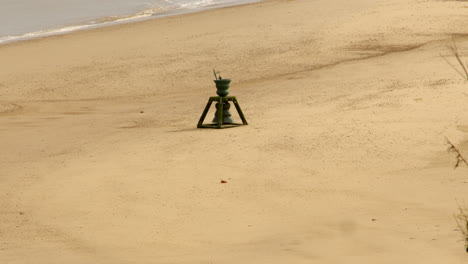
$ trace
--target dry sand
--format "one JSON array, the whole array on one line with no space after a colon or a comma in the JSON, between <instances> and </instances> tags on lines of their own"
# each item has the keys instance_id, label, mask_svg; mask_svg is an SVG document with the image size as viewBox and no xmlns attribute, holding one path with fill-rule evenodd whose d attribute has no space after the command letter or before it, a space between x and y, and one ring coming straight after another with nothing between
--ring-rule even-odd
<instances>
[{"instance_id":1,"label":"dry sand","mask_svg":"<svg viewBox=\"0 0 468 264\"><path fill-rule=\"evenodd\" d=\"M354 0L272 0L265 2L79 32L0 46L0 263L312 263L468 263L462 238L453 217L459 205L468 206L468 169L464 163L455 170L456 154L447 152L446 137L468 158L468 83L439 56L451 54L447 47L454 35L461 51L468 53L468 18L466 1ZM215 95L211 68L221 69L223 77L233 79L231 94L237 96L250 126L220 130L196 129L196 124L209 96ZM456 65L455 57L449 55L448 60Z\"/></svg>"}]
</instances>

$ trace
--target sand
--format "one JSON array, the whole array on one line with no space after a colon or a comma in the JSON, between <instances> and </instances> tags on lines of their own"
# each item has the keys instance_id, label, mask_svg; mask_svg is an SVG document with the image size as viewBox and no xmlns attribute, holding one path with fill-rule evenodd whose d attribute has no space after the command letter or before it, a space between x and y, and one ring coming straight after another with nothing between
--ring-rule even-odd
<instances>
[{"instance_id":1,"label":"sand","mask_svg":"<svg viewBox=\"0 0 468 264\"><path fill-rule=\"evenodd\" d=\"M468 53L467 1L354 0L272 0L259 3L78 32L0 46L0 263L316 263L468 263L463 238L454 218L459 206L468 207L468 168L462 162L456 170L457 153L447 151L447 138L463 156L468 158L468 83L441 56L458 67L449 47L454 36L460 51ZM229 129L196 129L196 124L209 97L214 95L212 68L220 70L223 77L232 79L231 95L236 95L250 125ZM213 110L208 114L207 121L212 120Z\"/></svg>"}]
</instances>

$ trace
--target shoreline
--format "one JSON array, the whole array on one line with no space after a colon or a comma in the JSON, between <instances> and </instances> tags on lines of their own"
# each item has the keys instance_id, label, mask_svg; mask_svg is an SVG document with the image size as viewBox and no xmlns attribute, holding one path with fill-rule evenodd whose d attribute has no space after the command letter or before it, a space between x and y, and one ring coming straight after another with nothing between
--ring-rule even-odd
<instances>
[{"instance_id":1,"label":"shoreline","mask_svg":"<svg viewBox=\"0 0 468 264\"><path fill-rule=\"evenodd\" d=\"M148 20L157 19L194 13L203 12L208 10L252 4L269 0L240 0L242 1L231 3L230 2L224 3L218 3L192 8L179 8L155 13L148 9L142 10L134 14L115 16L111 16L103 17L84 22L80 24L71 24L60 27L25 33L18 35L0 37L0 46L12 43L37 39L52 36L68 34L78 31L89 30L105 27L116 26L131 23L136 23Z\"/></svg>"}]
</instances>

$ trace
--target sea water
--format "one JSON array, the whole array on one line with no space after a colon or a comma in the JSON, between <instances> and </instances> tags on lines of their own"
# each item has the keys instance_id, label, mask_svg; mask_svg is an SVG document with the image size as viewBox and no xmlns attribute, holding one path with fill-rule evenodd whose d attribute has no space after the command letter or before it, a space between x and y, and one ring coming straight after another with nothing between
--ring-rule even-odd
<instances>
[{"instance_id":1,"label":"sea water","mask_svg":"<svg viewBox=\"0 0 468 264\"><path fill-rule=\"evenodd\" d=\"M119 23L123 23L162 16L178 14L186 12L192 12L203 9L254 2L259 0L0 0L0 44L25 39L50 35L67 33L67 32Z\"/></svg>"}]
</instances>

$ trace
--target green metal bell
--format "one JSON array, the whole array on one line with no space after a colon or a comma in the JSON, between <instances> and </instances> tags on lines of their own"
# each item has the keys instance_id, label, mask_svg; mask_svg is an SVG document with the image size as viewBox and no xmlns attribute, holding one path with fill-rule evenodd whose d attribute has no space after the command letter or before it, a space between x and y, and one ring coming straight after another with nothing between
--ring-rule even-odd
<instances>
[{"instance_id":1,"label":"green metal bell","mask_svg":"<svg viewBox=\"0 0 468 264\"><path fill-rule=\"evenodd\" d=\"M234 123L230 111L229 113L230 106L229 101L232 101L242 121L243 125L248 125L243 113L237 100L235 96L228 96L231 79L223 79L213 68L213 72L215 77L214 83L215 82L217 90L216 92L218 96L214 96L210 97L206 106L197 124L197 128L223 128L237 126L241 124ZM216 102L216 112L213 120L213 124L202 124L213 102Z\"/></svg>"},{"instance_id":2,"label":"green metal bell","mask_svg":"<svg viewBox=\"0 0 468 264\"><path fill-rule=\"evenodd\" d=\"M214 80L217 89L216 93L221 97L226 97L229 93L229 89L231 81L231 79L222 79L220 76L220 79L218 79ZM233 123L233 122L230 111L229 112L230 106L229 101L228 103L227 101L223 103L223 124ZM216 112L213 119L212 123L217 123L218 118L217 116L217 112ZM219 103L216 104L216 109L219 109Z\"/></svg>"},{"instance_id":3,"label":"green metal bell","mask_svg":"<svg viewBox=\"0 0 468 264\"><path fill-rule=\"evenodd\" d=\"M229 110L230 109L230 105L229 102L225 101L227 102L223 102L223 124L226 124L233 123L233 118L232 120L231 114ZM216 107L217 111L215 112L214 117L212 121L212 123L217 123L218 118L217 114L219 107L219 103L216 103Z\"/></svg>"},{"instance_id":4,"label":"green metal bell","mask_svg":"<svg viewBox=\"0 0 468 264\"><path fill-rule=\"evenodd\" d=\"M213 81L216 83L217 92L216 93L221 97L225 97L229 94L229 90L228 90L230 86L231 80L232 79L217 79Z\"/></svg>"}]
</instances>

